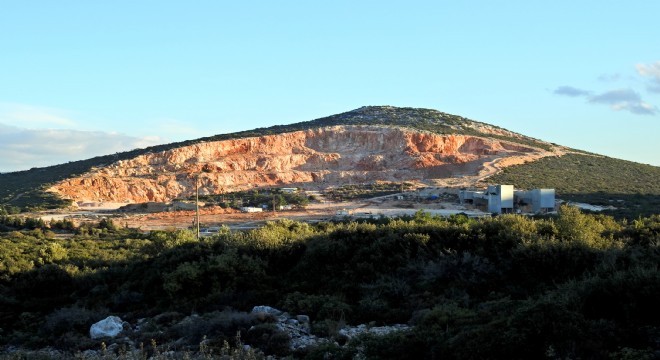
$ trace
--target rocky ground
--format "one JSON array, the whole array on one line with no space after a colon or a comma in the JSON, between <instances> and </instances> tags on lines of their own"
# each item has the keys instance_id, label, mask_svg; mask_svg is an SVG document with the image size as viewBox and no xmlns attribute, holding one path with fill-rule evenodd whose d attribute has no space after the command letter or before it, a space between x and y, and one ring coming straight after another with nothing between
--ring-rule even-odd
<instances>
[{"instance_id":1,"label":"rocky ground","mask_svg":"<svg viewBox=\"0 0 660 360\"><path fill-rule=\"evenodd\" d=\"M94 169L80 176L61 181L49 189L65 198L84 203L114 202L125 203L164 202L193 195L198 186L201 194L214 194L276 186L324 187L342 184L381 181L429 181L458 178L470 182L481 179L506 166L561 154L562 148L553 146L551 151L497 139L463 135L443 135L383 126L336 126L282 134L222 141L206 142L155 153L149 153Z\"/></svg>"},{"instance_id":2,"label":"rocky ground","mask_svg":"<svg viewBox=\"0 0 660 360\"><path fill-rule=\"evenodd\" d=\"M142 318L133 323L127 322L116 316L110 316L91 325L89 332L89 339L101 343L99 349L89 349L73 353L51 348L30 350L13 347L0 348L0 359L84 359L88 360L105 359L243 359L276 359L283 358L284 354L304 354L314 347L325 344L340 346L348 346L351 340L362 335L382 336L394 332L409 331L411 326L403 324L395 324L387 326L372 326L364 323L354 326L339 324L331 331L315 335L308 315L292 315L272 307L263 305L254 307L250 313L243 312L225 311L213 314L184 316L180 314L172 313L161 314L152 318ZM205 337L195 338L199 329L209 330L209 326L221 327L230 325L243 327L245 339L236 335L235 344L231 345L225 339L222 347ZM157 342L152 338L171 337L171 341L163 344ZM260 346L243 345L244 340ZM143 343L148 337L153 339L147 344ZM265 356L264 350L270 354Z\"/></svg>"}]
</instances>

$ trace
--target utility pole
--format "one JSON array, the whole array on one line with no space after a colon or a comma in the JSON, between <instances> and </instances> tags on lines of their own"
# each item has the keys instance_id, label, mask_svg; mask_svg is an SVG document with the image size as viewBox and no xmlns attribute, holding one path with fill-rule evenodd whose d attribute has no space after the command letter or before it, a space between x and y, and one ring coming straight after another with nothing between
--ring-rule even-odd
<instances>
[{"instance_id":1,"label":"utility pole","mask_svg":"<svg viewBox=\"0 0 660 360\"><path fill-rule=\"evenodd\" d=\"M200 231L199 210L199 183L198 185L199 178L199 174L197 174L195 178L196 196L196 225L196 236L198 241L200 238Z\"/></svg>"}]
</instances>

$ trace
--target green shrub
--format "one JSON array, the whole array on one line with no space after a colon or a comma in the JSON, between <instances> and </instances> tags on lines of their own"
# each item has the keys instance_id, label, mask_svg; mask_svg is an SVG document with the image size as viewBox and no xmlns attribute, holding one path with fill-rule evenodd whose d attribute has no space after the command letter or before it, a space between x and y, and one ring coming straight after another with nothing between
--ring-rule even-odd
<instances>
[{"instance_id":1,"label":"green shrub","mask_svg":"<svg viewBox=\"0 0 660 360\"><path fill-rule=\"evenodd\" d=\"M61 336L69 332L76 332L85 336L89 336L89 330L92 324L101 320L108 315L107 310L96 311L74 306L57 309L45 317L45 321L40 330L40 333L45 339L56 340Z\"/></svg>"},{"instance_id":2,"label":"green shrub","mask_svg":"<svg viewBox=\"0 0 660 360\"><path fill-rule=\"evenodd\" d=\"M338 320L350 315L351 307L339 297L335 295L318 295L304 294L299 292L295 292L286 295L282 303L282 308L292 314L300 314L309 315L311 320L331 319Z\"/></svg>"},{"instance_id":3,"label":"green shrub","mask_svg":"<svg viewBox=\"0 0 660 360\"><path fill-rule=\"evenodd\" d=\"M256 347L264 351L268 355L285 356L291 354L290 345L290 337L284 332L280 330L273 324L260 324L253 327L247 332L246 339L246 343Z\"/></svg>"},{"instance_id":4,"label":"green shrub","mask_svg":"<svg viewBox=\"0 0 660 360\"><path fill-rule=\"evenodd\" d=\"M206 313L202 316L191 316L184 319L171 327L167 332L169 337L175 339L183 338L190 345L198 344L205 338L210 341L208 345L213 347L220 348L225 341L231 341L236 336L237 332L245 333L249 328L259 323L252 314L228 310Z\"/></svg>"}]
</instances>

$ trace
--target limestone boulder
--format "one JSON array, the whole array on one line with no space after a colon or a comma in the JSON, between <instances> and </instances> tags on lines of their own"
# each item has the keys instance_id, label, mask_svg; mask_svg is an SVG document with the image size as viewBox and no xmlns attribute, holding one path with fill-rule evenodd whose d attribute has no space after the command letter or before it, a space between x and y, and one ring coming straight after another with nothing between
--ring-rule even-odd
<instances>
[{"instance_id":1,"label":"limestone boulder","mask_svg":"<svg viewBox=\"0 0 660 360\"><path fill-rule=\"evenodd\" d=\"M118 336L123 330L123 325L124 323L120 317L114 316L110 316L105 319L93 324L90 328L90 337L93 339L108 337L112 338Z\"/></svg>"}]
</instances>

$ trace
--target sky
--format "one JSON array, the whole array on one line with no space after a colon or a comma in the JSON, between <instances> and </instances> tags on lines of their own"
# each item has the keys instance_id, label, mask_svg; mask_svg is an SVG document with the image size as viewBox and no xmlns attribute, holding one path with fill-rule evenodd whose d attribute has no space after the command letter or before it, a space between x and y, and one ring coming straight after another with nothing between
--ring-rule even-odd
<instances>
[{"instance_id":1,"label":"sky","mask_svg":"<svg viewBox=\"0 0 660 360\"><path fill-rule=\"evenodd\" d=\"M370 105L386 105L434 109L480 121L551 142L612 157L660 166L660 27L658 21L660 1L468 1L302 1L144 0L138 1L24 0L2 2L0 14L0 172L25 170L160 144L250 129L310 120Z\"/></svg>"}]
</instances>

